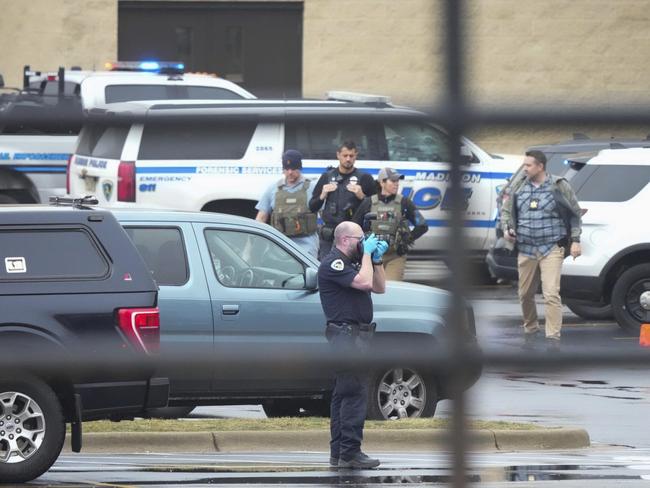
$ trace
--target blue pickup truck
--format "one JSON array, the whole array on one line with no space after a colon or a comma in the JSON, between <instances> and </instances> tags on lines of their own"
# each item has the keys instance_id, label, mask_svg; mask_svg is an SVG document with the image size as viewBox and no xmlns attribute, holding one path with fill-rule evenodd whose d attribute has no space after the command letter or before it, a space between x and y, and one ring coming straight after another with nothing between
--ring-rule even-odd
<instances>
[{"instance_id":1,"label":"blue pickup truck","mask_svg":"<svg viewBox=\"0 0 650 488\"><path fill-rule=\"evenodd\" d=\"M170 378L170 405L175 416L189 411L197 405L240 404L262 403L268 416L296 415L303 409L314 413L327 414L333 375L331 369L318 367L295 370L264 365L260 358L271 357L274 350L317 355L329 348L324 336L324 318L318 294L317 275L318 262L291 241L271 227L246 218L216 213L130 210L113 209L114 213L136 246L159 286L159 305L161 321L161 358L181 351L190 359L209 358L193 367L184 367L165 372ZM451 298L447 292L432 287L390 281L386 294L373 296L377 326L376 343L423 348L435 355L435 346L447 340L449 335L447 320ZM405 364L377 369L372 373L368 417L375 419L432 416L439 400L449 397L448 381L444 375ZM223 356L242 344L255 353L249 364L242 357L238 368L224 363ZM476 344L473 311L468 307L467 338L469 344ZM465 381L467 387L474 383L480 374L478 370Z\"/></svg>"}]
</instances>

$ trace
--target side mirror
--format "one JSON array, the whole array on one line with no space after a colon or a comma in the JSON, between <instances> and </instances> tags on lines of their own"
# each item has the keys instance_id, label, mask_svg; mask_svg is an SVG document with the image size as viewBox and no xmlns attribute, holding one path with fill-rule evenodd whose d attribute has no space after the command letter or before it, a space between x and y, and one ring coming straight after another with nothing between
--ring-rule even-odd
<instances>
[{"instance_id":1,"label":"side mirror","mask_svg":"<svg viewBox=\"0 0 650 488\"><path fill-rule=\"evenodd\" d=\"M475 158L474 154L471 151L469 147L464 144L460 147L461 164L469 164L473 162L474 162Z\"/></svg>"},{"instance_id":2,"label":"side mirror","mask_svg":"<svg viewBox=\"0 0 650 488\"><path fill-rule=\"evenodd\" d=\"M310 267L305 269L305 287L307 290L314 291L318 290L318 279L317 270Z\"/></svg>"}]
</instances>

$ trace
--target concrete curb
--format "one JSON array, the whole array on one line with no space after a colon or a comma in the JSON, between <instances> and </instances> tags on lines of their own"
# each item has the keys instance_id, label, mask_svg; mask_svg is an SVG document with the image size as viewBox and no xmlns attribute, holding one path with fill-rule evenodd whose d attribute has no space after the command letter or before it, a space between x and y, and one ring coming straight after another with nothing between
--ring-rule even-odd
<instances>
[{"instance_id":1,"label":"concrete curb","mask_svg":"<svg viewBox=\"0 0 650 488\"><path fill-rule=\"evenodd\" d=\"M218 452L327 451L329 443L329 430L303 430L299 431L225 431L203 432L147 432L91 433L83 434L83 453L109 453L182 452L205 453ZM518 431L496 430L481 430L469 432L471 451L507 451L586 448L590 446L590 436L585 429L561 428ZM403 429L397 430L365 430L363 448L372 451L448 451L451 447L449 432L445 430L429 430ZM63 450L70 452L69 435Z\"/></svg>"}]
</instances>

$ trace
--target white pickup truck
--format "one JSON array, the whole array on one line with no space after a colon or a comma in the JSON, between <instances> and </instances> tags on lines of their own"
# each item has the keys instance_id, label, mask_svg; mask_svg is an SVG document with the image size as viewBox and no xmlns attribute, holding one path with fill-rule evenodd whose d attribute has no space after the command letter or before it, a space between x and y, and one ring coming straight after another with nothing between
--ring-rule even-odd
<instances>
[{"instance_id":1,"label":"white pickup truck","mask_svg":"<svg viewBox=\"0 0 650 488\"><path fill-rule=\"evenodd\" d=\"M125 62L108 64L107 71L66 70L60 67L58 72L34 72L26 65L23 71L23 88L0 96L0 203L35 203L48 201L49 197L66 194L66 167L76 142L82 120L82 111L100 104L138 100L192 99L244 99L256 97L232 82L204 74L184 74L180 63L145 63Z\"/></svg>"}]
</instances>

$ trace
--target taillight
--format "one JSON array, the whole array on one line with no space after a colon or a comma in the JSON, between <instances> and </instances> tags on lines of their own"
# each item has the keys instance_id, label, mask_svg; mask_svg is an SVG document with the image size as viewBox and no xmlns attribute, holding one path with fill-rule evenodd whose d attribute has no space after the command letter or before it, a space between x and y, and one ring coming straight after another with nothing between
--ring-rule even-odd
<instances>
[{"instance_id":1,"label":"taillight","mask_svg":"<svg viewBox=\"0 0 650 488\"><path fill-rule=\"evenodd\" d=\"M132 344L143 351L148 354L158 353L160 348L160 328L159 311L157 307L154 308L132 308L118 309L117 313L118 319L118 324L121 330Z\"/></svg>"},{"instance_id":2,"label":"taillight","mask_svg":"<svg viewBox=\"0 0 650 488\"><path fill-rule=\"evenodd\" d=\"M70 186L71 170L71 164L73 157L72 153L67 160L66 175L66 192L69 196L71 190Z\"/></svg>"},{"instance_id":3,"label":"taillight","mask_svg":"<svg viewBox=\"0 0 650 488\"><path fill-rule=\"evenodd\" d=\"M135 166L135 162L120 161L118 169L117 188L117 197L118 201L131 202L135 202L136 198Z\"/></svg>"}]
</instances>

